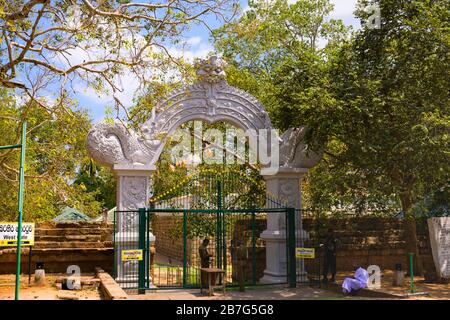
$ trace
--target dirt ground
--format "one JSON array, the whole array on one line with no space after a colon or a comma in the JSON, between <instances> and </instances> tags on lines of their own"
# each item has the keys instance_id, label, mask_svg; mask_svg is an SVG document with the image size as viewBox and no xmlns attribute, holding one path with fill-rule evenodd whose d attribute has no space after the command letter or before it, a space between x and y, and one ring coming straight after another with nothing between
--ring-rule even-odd
<instances>
[{"instance_id":1,"label":"dirt ground","mask_svg":"<svg viewBox=\"0 0 450 320\"><path fill-rule=\"evenodd\" d=\"M395 295L398 297L382 297L378 298L361 296L349 296L341 293L341 286L344 279L352 275L351 272L343 273L339 273L336 278L337 282L337 290L327 290L323 288L315 288L303 286L293 289L288 288L284 285L274 286L265 286L250 288L243 293L236 291L228 291L225 296L219 293L212 297L201 295L199 290L160 290L148 293L144 295L129 295L129 299L142 300L245 300L249 299L260 300L380 300L400 299L415 300L450 300L450 284L426 284L423 277L415 277L414 285L416 293L428 292L427 296L406 296L410 291L410 281L409 277L405 277L404 287L393 287L393 271L383 271L381 281L381 288L374 291Z\"/></svg>"},{"instance_id":2,"label":"dirt ground","mask_svg":"<svg viewBox=\"0 0 450 320\"><path fill-rule=\"evenodd\" d=\"M46 274L45 278L46 282L45 286L34 286L33 284L34 276L31 277L31 286L28 285L28 275L21 275L21 286L19 296L21 300L62 300L57 296L68 295L76 296L80 300L101 300L102 297L98 289L90 288L77 291L59 290L55 285L56 279L66 274ZM15 275L0 275L0 300L13 300L15 296ZM82 275L82 278L92 278L93 275Z\"/></svg>"},{"instance_id":3,"label":"dirt ground","mask_svg":"<svg viewBox=\"0 0 450 320\"><path fill-rule=\"evenodd\" d=\"M337 276L337 284L338 290L332 291L321 288L315 288L303 286L293 289L288 288L284 285L272 286L265 286L249 288L243 293L233 290L227 292L225 296L219 293L214 296L200 295L200 290L196 289L190 290L159 290L142 295L129 294L129 299L134 300L246 300L250 299L259 300L360 300L387 299L393 299L388 297L382 298L378 298L359 296L345 296L339 290L344 278L351 275L351 273L339 273ZM46 274L46 286L38 287L33 285L33 277L32 275L30 287L28 284L28 276L24 274L21 278L20 300L61 300L63 295L75 295L78 300L99 300L104 299L98 289L90 288L77 291L59 290L55 285L56 279L65 275L61 274ZM373 291L394 294L403 299L416 300L424 300L428 299L439 300L450 300L450 284L429 284L425 283L423 278L419 277L415 277L415 292L428 292L429 296L416 296L408 297L404 295L410 291L410 283L407 276L403 287L394 287L392 284L393 276L393 272L386 271L382 273L381 288ZM15 275L0 275L0 300L14 300L14 293ZM93 277L93 275L83 275L81 279L88 279Z\"/></svg>"}]
</instances>

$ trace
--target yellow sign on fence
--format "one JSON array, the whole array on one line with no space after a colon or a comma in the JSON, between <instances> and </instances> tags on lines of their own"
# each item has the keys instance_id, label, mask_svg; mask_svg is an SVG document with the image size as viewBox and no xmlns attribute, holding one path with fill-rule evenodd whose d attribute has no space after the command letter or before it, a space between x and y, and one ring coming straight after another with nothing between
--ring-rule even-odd
<instances>
[{"instance_id":1,"label":"yellow sign on fence","mask_svg":"<svg viewBox=\"0 0 450 320\"><path fill-rule=\"evenodd\" d=\"M315 257L315 249L313 248L296 248L296 256L297 258L310 259L314 259Z\"/></svg>"},{"instance_id":2,"label":"yellow sign on fence","mask_svg":"<svg viewBox=\"0 0 450 320\"><path fill-rule=\"evenodd\" d=\"M7 222L5 223L0 223L0 247L17 246L17 242L18 224L17 222ZM22 223L21 246L34 246L34 237L35 223Z\"/></svg>"},{"instance_id":3,"label":"yellow sign on fence","mask_svg":"<svg viewBox=\"0 0 450 320\"><path fill-rule=\"evenodd\" d=\"M122 261L139 261L143 260L143 250L122 250Z\"/></svg>"}]
</instances>

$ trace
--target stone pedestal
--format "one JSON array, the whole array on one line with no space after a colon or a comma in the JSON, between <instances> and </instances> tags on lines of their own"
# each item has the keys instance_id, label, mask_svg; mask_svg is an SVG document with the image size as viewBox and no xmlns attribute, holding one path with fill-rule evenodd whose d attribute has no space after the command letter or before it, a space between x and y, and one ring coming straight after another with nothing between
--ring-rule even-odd
<instances>
[{"instance_id":1,"label":"stone pedestal","mask_svg":"<svg viewBox=\"0 0 450 320\"><path fill-rule=\"evenodd\" d=\"M155 166L139 165L114 165L113 169L117 180L117 195L116 204L117 202L116 231L115 238L120 247L116 248L118 253L116 258L117 274L117 282L122 283L136 283L138 276L138 261L121 262L121 250L134 249L138 248L139 233L138 226L138 215L137 210L148 206L152 188L152 173L155 169ZM149 241L154 243L155 239L153 234L149 232Z\"/></svg>"},{"instance_id":2,"label":"stone pedestal","mask_svg":"<svg viewBox=\"0 0 450 320\"><path fill-rule=\"evenodd\" d=\"M34 285L37 286L45 286L46 282L45 281L45 270L43 269L37 269L35 270Z\"/></svg>"},{"instance_id":3,"label":"stone pedestal","mask_svg":"<svg viewBox=\"0 0 450 320\"><path fill-rule=\"evenodd\" d=\"M266 241L266 269L264 272L264 276L261 280L262 283L285 283L287 278L286 235L286 218L285 213L269 213L267 219L267 229L260 236ZM266 181L268 196L270 198L274 198L286 203L289 208L301 209L301 179L307 173L307 169L301 168L280 168L279 172L275 175L264 175L264 170L262 173ZM303 240L307 238L308 234L302 229L301 218L300 214L296 214L296 244L301 245ZM297 278L305 277L306 274L302 260L297 260Z\"/></svg>"},{"instance_id":4,"label":"stone pedestal","mask_svg":"<svg viewBox=\"0 0 450 320\"><path fill-rule=\"evenodd\" d=\"M148 206L148 202L150 198L152 187L152 174L156 169L154 165L119 165L115 164L113 168L114 175L116 176L117 182L117 197L116 201L117 205L117 211L137 210Z\"/></svg>"},{"instance_id":5,"label":"stone pedestal","mask_svg":"<svg viewBox=\"0 0 450 320\"><path fill-rule=\"evenodd\" d=\"M437 274L439 279L450 279L450 217L435 217L428 219L428 226L430 238L430 242L432 251L433 258L435 265Z\"/></svg>"}]
</instances>

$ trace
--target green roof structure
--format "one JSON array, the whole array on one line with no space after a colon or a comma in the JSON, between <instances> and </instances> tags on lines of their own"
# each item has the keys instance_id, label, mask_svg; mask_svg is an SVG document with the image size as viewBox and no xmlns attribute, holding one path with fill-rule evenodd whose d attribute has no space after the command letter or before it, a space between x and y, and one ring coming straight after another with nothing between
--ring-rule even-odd
<instances>
[{"instance_id":1,"label":"green roof structure","mask_svg":"<svg viewBox=\"0 0 450 320\"><path fill-rule=\"evenodd\" d=\"M91 218L74 208L69 207L65 207L61 212L61 214L54 218L53 221L57 222L68 221L89 221L92 219Z\"/></svg>"}]
</instances>

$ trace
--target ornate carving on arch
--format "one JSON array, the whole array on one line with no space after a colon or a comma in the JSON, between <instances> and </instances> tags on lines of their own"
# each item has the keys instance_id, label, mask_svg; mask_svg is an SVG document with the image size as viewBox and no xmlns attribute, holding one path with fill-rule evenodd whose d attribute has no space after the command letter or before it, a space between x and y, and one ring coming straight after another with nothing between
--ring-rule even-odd
<instances>
[{"instance_id":1,"label":"ornate carving on arch","mask_svg":"<svg viewBox=\"0 0 450 320\"><path fill-rule=\"evenodd\" d=\"M215 57L200 62L196 65L197 69L198 81L192 85L174 91L164 102L160 103L153 113L151 118L143 126L143 130L146 140L154 141L170 134L183 123L193 120L201 120L211 123L219 121L226 121L244 130L272 129L273 127L266 111L256 98L245 92L229 85L225 80L224 63L222 59ZM158 147L153 163L157 160L164 144L164 140Z\"/></svg>"},{"instance_id":2,"label":"ornate carving on arch","mask_svg":"<svg viewBox=\"0 0 450 320\"><path fill-rule=\"evenodd\" d=\"M121 184L123 197L121 198L123 210L137 210L141 207L145 207L146 203L146 196L148 193L148 187L146 177L124 176Z\"/></svg>"},{"instance_id":3,"label":"ornate carving on arch","mask_svg":"<svg viewBox=\"0 0 450 320\"><path fill-rule=\"evenodd\" d=\"M211 123L219 121L226 121L244 130L253 130L257 133L259 129L273 129L269 116L262 105L251 95L228 84L225 79L224 64L223 59L212 57L196 64L197 69L198 81L192 85L176 90L164 101L154 109L149 120L143 124L139 133L127 128L120 122L98 124L91 130L88 136L88 149L93 158L101 163L111 166L115 164L155 164L164 146L165 138L172 133L183 123L193 120L201 120ZM287 130L281 138L280 147L280 163L281 167L311 168L321 160L321 154L310 151L303 142L305 128Z\"/></svg>"},{"instance_id":4,"label":"ornate carving on arch","mask_svg":"<svg viewBox=\"0 0 450 320\"><path fill-rule=\"evenodd\" d=\"M304 143L304 138L306 131L306 127L301 127L299 128L291 128L286 131L281 137L280 149L280 166L287 168L311 168L315 166L322 159L323 155L321 152L317 152L308 149L308 146Z\"/></svg>"},{"instance_id":5,"label":"ornate carving on arch","mask_svg":"<svg viewBox=\"0 0 450 320\"><path fill-rule=\"evenodd\" d=\"M282 178L279 182L279 187L278 194L281 199L285 200L288 206L294 208L298 208L299 206L297 202L299 198L300 189L299 186L299 179L293 178Z\"/></svg>"},{"instance_id":6,"label":"ornate carving on arch","mask_svg":"<svg viewBox=\"0 0 450 320\"><path fill-rule=\"evenodd\" d=\"M87 147L90 154L96 161L107 166L112 166L115 164L147 164L154 156L156 149L156 145L152 145L148 142L146 142L134 131L125 127L119 120L112 123L105 122L95 125L93 129L88 133L87 142Z\"/></svg>"},{"instance_id":7,"label":"ornate carving on arch","mask_svg":"<svg viewBox=\"0 0 450 320\"><path fill-rule=\"evenodd\" d=\"M142 135L125 127L122 123L117 121L113 124L103 123L96 125L90 132L88 136L88 149L93 158L106 165L121 164L154 164L157 160L164 145L164 139L183 123L192 120L202 120L208 122L227 121L244 130L273 129L269 116L261 104L251 95L243 91L228 85L225 79L224 64L223 59L212 57L208 59L200 61L196 66L199 81L182 89L176 90L166 100L153 110L151 118L141 127Z\"/></svg>"}]
</instances>

